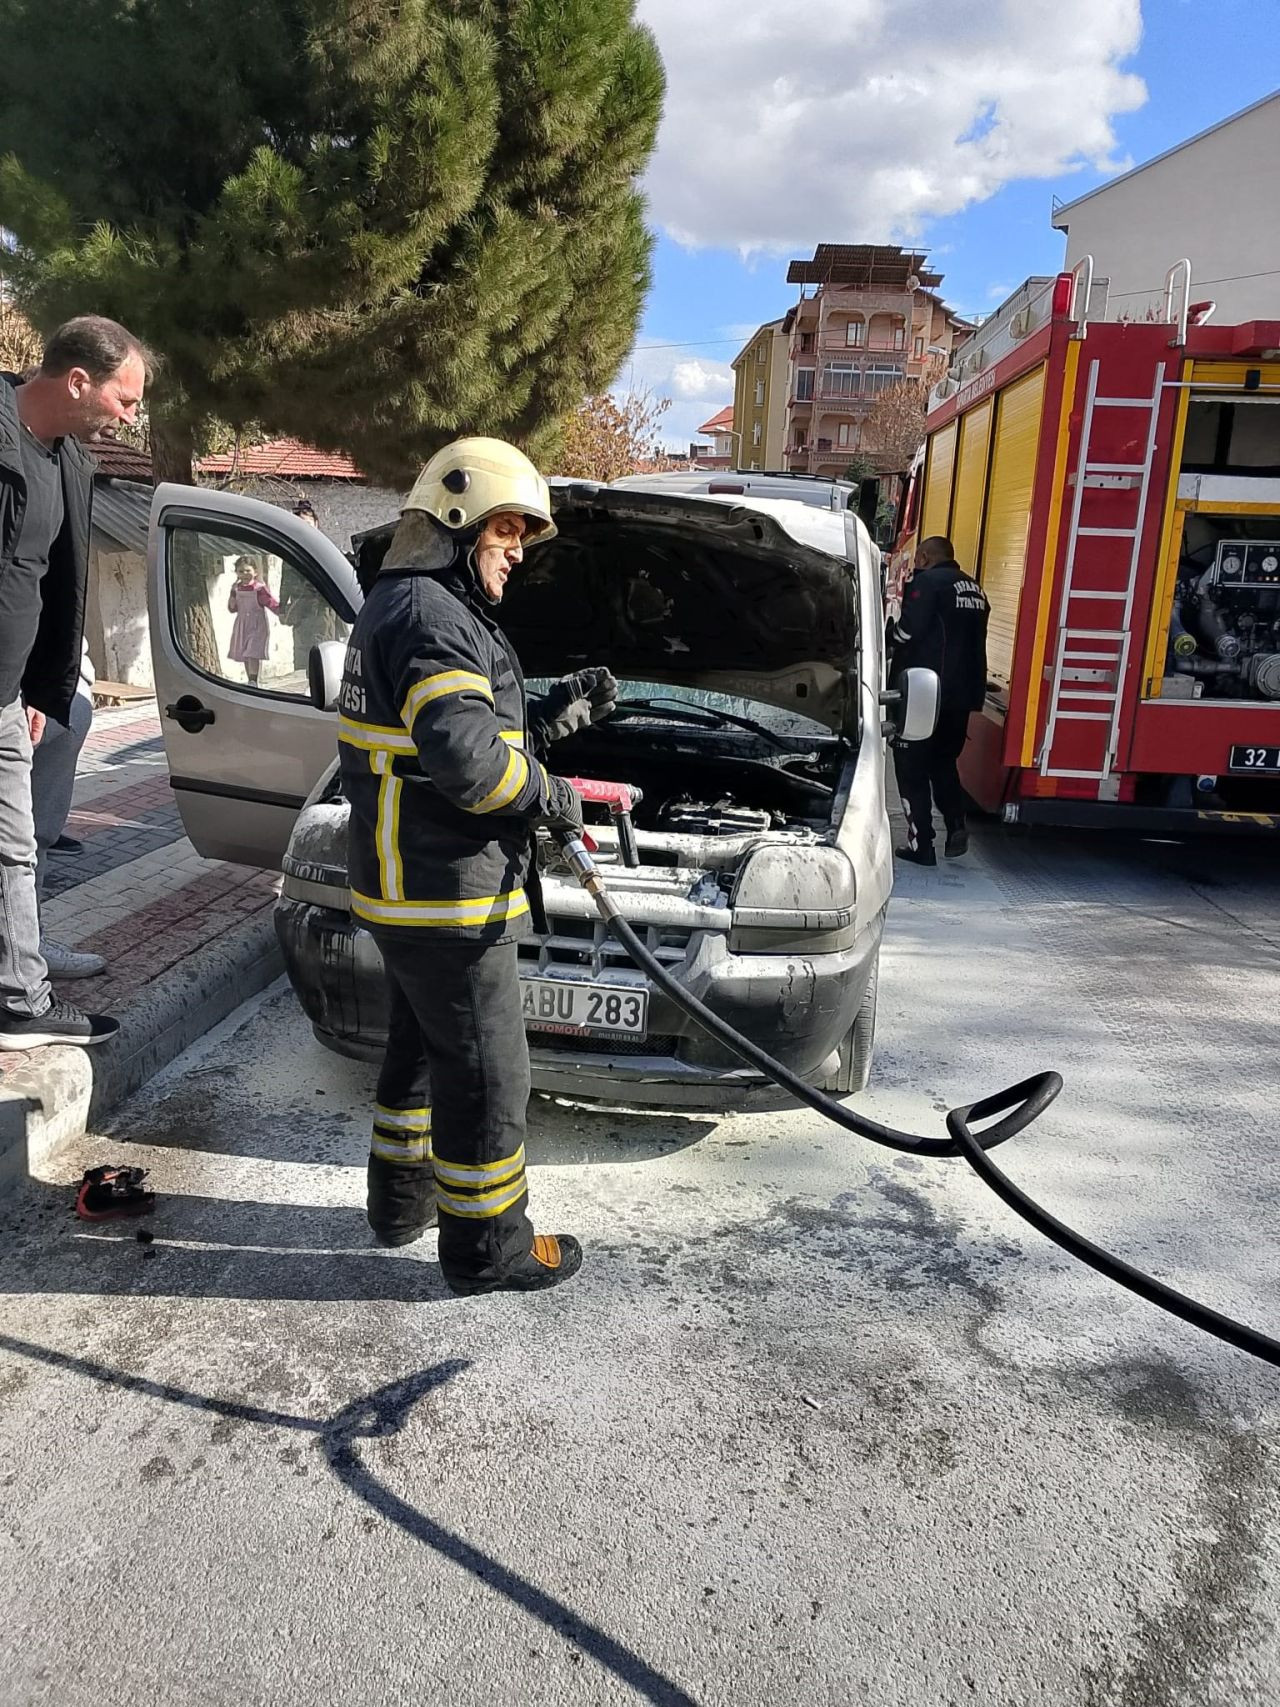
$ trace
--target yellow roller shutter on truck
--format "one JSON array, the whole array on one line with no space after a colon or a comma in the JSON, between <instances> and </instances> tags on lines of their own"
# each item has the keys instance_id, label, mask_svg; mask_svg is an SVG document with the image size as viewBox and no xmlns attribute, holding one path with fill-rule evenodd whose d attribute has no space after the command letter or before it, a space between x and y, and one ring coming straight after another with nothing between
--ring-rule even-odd
<instances>
[{"instance_id":1,"label":"yellow roller shutter on truck","mask_svg":"<svg viewBox=\"0 0 1280 1707\"><path fill-rule=\"evenodd\" d=\"M994 400L989 399L963 416L960 423L959 445L949 534L953 544L957 563L970 574L976 567L985 495Z\"/></svg>"},{"instance_id":2,"label":"yellow roller shutter on truck","mask_svg":"<svg viewBox=\"0 0 1280 1707\"><path fill-rule=\"evenodd\" d=\"M1007 686L1011 678L1019 603L1026 567L1026 549L1038 449L1045 371L1042 366L1005 389L998 397L979 577L991 606L988 640L988 675Z\"/></svg>"},{"instance_id":3,"label":"yellow roller shutter on truck","mask_svg":"<svg viewBox=\"0 0 1280 1707\"><path fill-rule=\"evenodd\" d=\"M957 432L957 425L954 421L930 439L929 444L924 493L918 538L922 541L933 535L946 535L949 517Z\"/></svg>"}]
</instances>

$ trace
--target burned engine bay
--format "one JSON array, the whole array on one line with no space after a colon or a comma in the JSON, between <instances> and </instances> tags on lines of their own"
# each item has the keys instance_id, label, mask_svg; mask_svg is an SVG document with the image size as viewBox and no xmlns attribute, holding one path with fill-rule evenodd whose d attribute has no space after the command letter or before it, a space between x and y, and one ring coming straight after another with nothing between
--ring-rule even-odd
<instances>
[{"instance_id":1,"label":"burned engine bay","mask_svg":"<svg viewBox=\"0 0 1280 1707\"><path fill-rule=\"evenodd\" d=\"M587 827L599 848L598 863L609 869L611 886L683 898L701 907L728 907L742 862L763 844L802 847L828 841L847 787L850 747L842 738L816 728L812 736L754 735L746 731L689 731L623 716L557 744L553 766L563 777L624 784L635 796L629 823L620 823L617 811L588 799L583 807ZM560 869L560 855L549 837L540 837L540 866L549 873Z\"/></svg>"}]
</instances>

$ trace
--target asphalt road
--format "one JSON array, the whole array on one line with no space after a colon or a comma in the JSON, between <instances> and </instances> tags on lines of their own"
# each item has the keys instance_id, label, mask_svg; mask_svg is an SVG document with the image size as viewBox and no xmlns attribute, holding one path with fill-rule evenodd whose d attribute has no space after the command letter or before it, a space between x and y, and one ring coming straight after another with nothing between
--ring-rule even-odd
<instances>
[{"instance_id":1,"label":"asphalt road","mask_svg":"<svg viewBox=\"0 0 1280 1707\"><path fill-rule=\"evenodd\" d=\"M1073 1265L1010 1215L960 1163L921 1163L867 1147L804 1112L723 1119L638 1116L535 1103L531 1135L535 1219L582 1235L589 1263L571 1287L538 1297L453 1301L441 1285L430 1239L401 1254L370 1249L360 1207L371 1070L333 1059L312 1042L286 991L248 1005L0 1216L0 1702L68 1707L382 1707L414 1700L480 1707L613 1703L947 1707L1232 1707L1279 1698L1277 1437L1280 1373L1198 1335ZM991 831L964 865L903 874L885 946L877 1081L866 1108L894 1122L940 1126L940 1110L1046 1064L1061 1068L1068 1091L1004 1162L1047 1205L1096 1239L1224 1309L1280 1332L1276 1157L1280 940L1275 854L1270 848L1009 840ZM161 1196L152 1246L72 1220L68 1181L106 1157L145 1163Z\"/></svg>"}]
</instances>

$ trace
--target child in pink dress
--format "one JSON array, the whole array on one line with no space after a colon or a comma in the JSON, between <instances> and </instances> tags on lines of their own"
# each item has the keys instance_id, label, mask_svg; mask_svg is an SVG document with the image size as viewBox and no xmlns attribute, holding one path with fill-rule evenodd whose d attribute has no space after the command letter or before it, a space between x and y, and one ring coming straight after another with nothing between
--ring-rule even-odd
<instances>
[{"instance_id":1,"label":"child in pink dress","mask_svg":"<svg viewBox=\"0 0 1280 1707\"><path fill-rule=\"evenodd\" d=\"M258 578L254 561L248 557L239 557L235 564L236 581L230 593L228 609L235 617L229 645L229 659L244 664L248 683L257 686L261 662L268 656L270 637L266 611L278 612L279 603L265 582Z\"/></svg>"}]
</instances>

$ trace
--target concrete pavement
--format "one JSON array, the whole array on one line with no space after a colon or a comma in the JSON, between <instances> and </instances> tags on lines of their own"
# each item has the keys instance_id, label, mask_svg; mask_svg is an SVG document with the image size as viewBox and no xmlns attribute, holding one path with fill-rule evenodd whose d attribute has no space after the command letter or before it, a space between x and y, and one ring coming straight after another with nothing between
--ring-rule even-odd
<instances>
[{"instance_id":1,"label":"concrete pavement","mask_svg":"<svg viewBox=\"0 0 1280 1707\"><path fill-rule=\"evenodd\" d=\"M1276 1699L1280 1376L1109 1287L1025 1230L959 1163L924 1163L873 1149L802 1112L721 1119L637 1116L536 1102L531 1131L535 1220L582 1234L589 1264L565 1290L529 1299L452 1300L441 1286L430 1239L400 1254L370 1249L360 1207L372 1071L315 1047L286 990L249 1005L122 1109L112 1132L57 1157L0 1223L1 1700L27 1707L436 1702L479 1707L580 1703L869 1703L908 1707L1231 1707ZM971 861L901 876L885 948L874 1116L940 1127L942 1109L1045 1064L1061 1067L1069 1088L1044 1122L1001 1156L1016 1177L1070 1223L1220 1307L1280 1330L1273 1121L1280 1076L1272 1032L1280 982L1270 850L1012 841L985 833ZM149 1165L161 1197L151 1246L69 1218L69 1181L107 1156Z\"/></svg>"}]
</instances>

